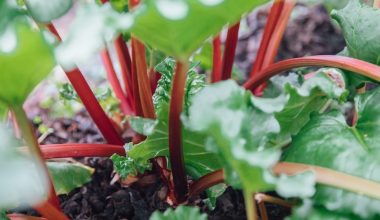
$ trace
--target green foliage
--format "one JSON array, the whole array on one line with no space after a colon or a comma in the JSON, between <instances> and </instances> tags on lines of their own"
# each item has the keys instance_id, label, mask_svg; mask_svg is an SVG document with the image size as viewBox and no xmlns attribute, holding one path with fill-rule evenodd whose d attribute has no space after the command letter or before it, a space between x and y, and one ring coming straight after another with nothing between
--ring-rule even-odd
<instances>
[{"instance_id":1,"label":"green foliage","mask_svg":"<svg viewBox=\"0 0 380 220\"><path fill-rule=\"evenodd\" d=\"M347 125L344 117L341 113L334 111L322 115L315 114L304 128L294 137L293 142L286 152L284 156L285 161L302 163L315 165L329 168L360 177L378 182L380 182L380 178L376 171L380 169L380 163L378 159L380 155L379 147L380 117L380 105L378 101L380 98L380 88L358 96L356 99L356 103L358 114L358 120L355 126L351 127ZM369 219L374 219L380 215L379 209L380 201L350 192L326 186L319 186L315 197L313 198L316 205L324 206L331 211L336 211L341 213L354 214L362 218Z\"/></svg>"},{"instance_id":2,"label":"green foliage","mask_svg":"<svg viewBox=\"0 0 380 220\"><path fill-rule=\"evenodd\" d=\"M162 51L166 54L181 59L187 59L194 51L200 47L205 40L218 32L228 23L232 24L238 21L244 13L248 12L257 6L267 1L264 0L247 1L245 0L212 0L214 1L206 0L197 1L193 0L147 0L133 12L135 21L131 32L146 43Z\"/></svg>"},{"instance_id":3,"label":"green foliage","mask_svg":"<svg viewBox=\"0 0 380 220\"><path fill-rule=\"evenodd\" d=\"M77 12L74 20L70 26L68 34L64 42L61 43L56 50L56 56L58 61L64 69L69 70L74 69L77 64L85 64L89 59L93 57L104 47L106 42L110 42L120 33L127 30L131 27L133 20L130 14L119 13L112 9L110 5L107 4L100 6L92 2L93 3L81 3Z\"/></svg>"},{"instance_id":4,"label":"green foliage","mask_svg":"<svg viewBox=\"0 0 380 220\"><path fill-rule=\"evenodd\" d=\"M10 220L7 216L6 211L4 210L0 210L0 220Z\"/></svg>"},{"instance_id":5,"label":"green foliage","mask_svg":"<svg viewBox=\"0 0 380 220\"><path fill-rule=\"evenodd\" d=\"M0 92L0 102L10 105L21 105L29 94L39 82L47 76L54 67L55 63L51 47L46 42L41 33L35 30L26 23L19 21L15 21L13 25L9 27L7 31L0 38L0 44L6 42L7 46L6 50L0 47L0 70L1 68L0 81L2 84Z\"/></svg>"},{"instance_id":6,"label":"green foliage","mask_svg":"<svg viewBox=\"0 0 380 220\"><path fill-rule=\"evenodd\" d=\"M153 102L155 107L157 111L161 105L165 105L169 103L170 99L171 89L173 76L175 71L175 65L176 63L174 59L170 58L166 58L166 59L157 65L156 64L155 70L161 74L161 78L158 82L156 90L153 96ZM185 111L186 115L190 104L190 97L199 92L205 85L205 76L197 73L195 69L199 63L192 63L192 64L187 73L187 76L185 88Z\"/></svg>"},{"instance_id":7,"label":"green foliage","mask_svg":"<svg viewBox=\"0 0 380 220\"><path fill-rule=\"evenodd\" d=\"M175 209L176 210L170 209L172 208L168 209L163 213L159 212L160 211L155 211L150 218L150 220L200 220L204 220L208 219L206 214L201 214L199 208L197 207L180 206Z\"/></svg>"},{"instance_id":8,"label":"green foliage","mask_svg":"<svg viewBox=\"0 0 380 220\"><path fill-rule=\"evenodd\" d=\"M319 206L312 206L311 201L307 200L306 201L303 206L293 209L292 214L291 216L286 218L286 220L322 220L320 219L327 220L358 220L361 219L357 217L352 215L348 215L343 213L339 213L331 211Z\"/></svg>"},{"instance_id":9,"label":"green foliage","mask_svg":"<svg viewBox=\"0 0 380 220\"><path fill-rule=\"evenodd\" d=\"M32 17L37 21L41 22L45 22L47 23L64 15L71 8L72 4L72 0L25 0L25 3Z\"/></svg>"},{"instance_id":10,"label":"green foliage","mask_svg":"<svg viewBox=\"0 0 380 220\"><path fill-rule=\"evenodd\" d=\"M47 177L44 173L43 168L39 166L37 162L33 158L26 154L22 154L16 150L22 144L14 138L10 130L0 123L0 180L0 209L10 209L18 206L25 207L29 207L42 201L46 198L48 186L47 183Z\"/></svg>"},{"instance_id":11,"label":"green foliage","mask_svg":"<svg viewBox=\"0 0 380 220\"><path fill-rule=\"evenodd\" d=\"M352 57L378 65L380 64L380 28L377 21L380 19L380 10L365 4L358 0L351 0L343 9L337 10L333 10L331 14L333 19L337 21L342 30L347 46L345 50L340 53L340 55ZM347 75L351 84L355 87L359 86L361 83L371 81L370 79L360 76L358 76L353 73L348 73Z\"/></svg>"},{"instance_id":12,"label":"green foliage","mask_svg":"<svg viewBox=\"0 0 380 220\"><path fill-rule=\"evenodd\" d=\"M78 162L74 163L64 162L47 162L47 166L50 174L52 178L55 190L58 195L67 194L77 187L80 187L91 180L91 177L94 172L93 168L86 166Z\"/></svg>"}]
</instances>

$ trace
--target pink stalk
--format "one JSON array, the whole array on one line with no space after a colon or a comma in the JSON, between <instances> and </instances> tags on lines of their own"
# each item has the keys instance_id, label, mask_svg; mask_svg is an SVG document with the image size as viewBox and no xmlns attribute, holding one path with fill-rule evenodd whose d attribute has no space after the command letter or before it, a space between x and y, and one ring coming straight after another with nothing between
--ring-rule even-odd
<instances>
[{"instance_id":1,"label":"pink stalk","mask_svg":"<svg viewBox=\"0 0 380 220\"><path fill-rule=\"evenodd\" d=\"M221 75L222 71L222 59L221 40L219 35L215 37L213 41L213 64L211 78L211 82L214 83L220 81L222 77Z\"/></svg>"},{"instance_id":2,"label":"pink stalk","mask_svg":"<svg viewBox=\"0 0 380 220\"><path fill-rule=\"evenodd\" d=\"M223 60L223 64L221 76L221 80L226 80L231 78L236 49L237 44L238 40L238 36L240 24L240 21L229 28L225 45L224 55Z\"/></svg>"}]
</instances>

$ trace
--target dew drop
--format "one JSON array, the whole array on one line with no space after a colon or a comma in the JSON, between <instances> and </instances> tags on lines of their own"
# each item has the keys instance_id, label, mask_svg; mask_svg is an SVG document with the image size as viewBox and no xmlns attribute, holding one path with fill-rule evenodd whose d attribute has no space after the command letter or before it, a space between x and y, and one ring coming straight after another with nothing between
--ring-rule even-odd
<instances>
[{"instance_id":1,"label":"dew drop","mask_svg":"<svg viewBox=\"0 0 380 220\"><path fill-rule=\"evenodd\" d=\"M201 3L207 6L214 6L219 4L223 2L225 0L199 0Z\"/></svg>"},{"instance_id":2,"label":"dew drop","mask_svg":"<svg viewBox=\"0 0 380 220\"><path fill-rule=\"evenodd\" d=\"M185 2L181 0L158 0L156 3L157 8L160 13L165 17L172 20L179 20L184 18L187 16L189 9L189 7L186 2Z\"/></svg>"}]
</instances>

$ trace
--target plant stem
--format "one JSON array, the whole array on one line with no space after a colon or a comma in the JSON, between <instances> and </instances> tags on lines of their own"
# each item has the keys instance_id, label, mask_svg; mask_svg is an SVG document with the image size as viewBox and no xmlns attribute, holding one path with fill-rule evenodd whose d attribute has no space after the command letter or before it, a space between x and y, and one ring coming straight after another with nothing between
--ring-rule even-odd
<instances>
[{"instance_id":1,"label":"plant stem","mask_svg":"<svg viewBox=\"0 0 380 220\"><path fill-rule=\"evenodd\" d=\"M262 69L263 64L269 44L272 38L271 37L278 21L284 4L284 0L275 0L268 15L268 19L265 26L263 35L257 55L254 64L250 73L250 77L259 73Z\"/></svg>"},{"instance_id":2,"label":"plant stem","mask_svg":"<svg viewBox=\"0 0 380 220\"><path fill-rule=\"evenodd\" d=\"M115 128L112 124L110 120L100 105L91 89L80 70L77 68L71 71L67 71L66 74L74 89L77 93L89 114L96 125L108 143L113 144L122 145L124 142L121 137L117 132ZM57 31L52 23L46 25L61 42L61 38Z\"/></svg>"},{"instance_id":3,"label":"plant stem","mask_svg":"<svg viewBox=\"0 0 380 220\"><path fill-rule=\"evenodd\" d=\"M217 35L213 40L213 64L212 69L211 82L214 83L220 81L222 77L221 75L222 69L222 57L221 44L221 40L219 35Z\"/></svg>"},{"instance_id":4,"label":"plant stem","mask_svg":"<svg viewBox=\"0 0 380 220\"><path fill-rule=\"evenodd\" d=\"M263 220L269 220L267 212L265 205L265 203L263 201L259 201L257 202L258 204L260 216L260 219Z\"/></svg>"},{"instance_id":5,"label":"plant stem","mask_svg":"<svg viewBox=\"0 0 380 220\"><path fill-rule=\"evenodd\" d=\"M370 197L376 199L380 199L380 184L376 182L355 176L340 172L330 169L322 167L305 164L297 163L281 162L276 165L272 168L273 172L278 175L281 174L294 175L308 171L312 171L315 175L318 183L330 186L341 189L343 189L362 195Z\"/></svg>"},{"instance_id":6,"label":"plant stem","mask_svg":"<svg viewBox=\"0 0 380 220\"><path fill-rule=\"evenodd\" d=\"M257 220L257 216L256 203L255 205L253 194L250 192L244 191L244 195L245 205L247 217L248 220Z\"/></svg>"},{"instance_id":7,"label":"plant stem","mask_svg":"<svg viewBox=\"0 0 380 220\"><path fill-rule=\"evenodd\" d=\"M240 24L240 21L232 26L228 29L227 38L225 46L223 61L223 65L222 72L221 80L226 80L231 78L236 49L237 44L238 40L238 36Z\"/></svg>"},{"instance_id":8,"label":"plant stem","mask_svg":"<svg viewBox=\"0 0 380 220\"><path fill-rule=\"evenodd\" d=\"M45 159L67 158L72 157L109 157L115 154L121 155L125 155L125 149L121 146L117 145L101 144L53 144L49 145L40 145L40 148ZM27 153L28 151L26 147L23 147L18 150L23 153Z\"/></svg>"},{"instance_id":9,"label":"plant stem","mask_svg":"<svg viewBox=\"0 0 380 220\"><path fill-rule=\"evenodd\" d=\"M224 177L223 170L218 170L203 176L194 182L191 186L189 190L189 199L193 198L198 195L205 190L213 186L224 182Z\"/></svg>"},{"instance_id":10,"label":"plant stem","mask_svg":"<svg viewBox=\"0 0 380 220\"><path fill-rule=\"evenodd\" d=\"M64 214L58 210L48 202L45 202L43 203L33 207L35 209L44 217L49 220L69 220L69 218Z\"/></svg>"},{"instance_id":11,"label":"plant stem","mask_svg":"<svg viewBox=\"0 0 380 220\"><path fill-rule=\"evenodd\" d=\"M121 86L113 65L112 62L110 55L107 49L103 49L101 52L101 56L107 75L108 80L116 96L120 102L120 106L122 111L125 115L130 115L132 114L132 110L125 95Z\"/></svg>"},{"instance_id":12,"label":"plant stem","mask_svg":"<svg viewBox=\"0 0 380 220\"><path fill-rule=\"evenodd\" d=\"M293 204L289 202L282 199L271 196L261 193L256 193L255 196L255 200L259 203L263 203L265 202L274 204L282 206L287 208L291 208L296 204Z\"/></svg>"},{"instance_id":13,"label":"plant stem","mask_svg":"<svg viewBox=\"0 0 380 220\"><path fill-rule=\"evenodd\" d=\"M8 214L7 217L11 220L48 220L45 218L39 217L29 216L21 214Z\"/></svg>"},{"instance_id":14,"label":"plant stem","mask_svg":"<svg viewBox=\"0 0 380 220\"><path fill-rule=\"evenodd\" d=\"M152 91L150 87L150 83L147 72L147 68L145 52L145 48L144 44L132 36L132 54L134 63L133 64L132 72L134 73L133 76L135 78L134 87L134 94L138 94L139 99L137 104L141 106L142 115L138 115L146 118L150 118L155 119L155 114L152 97Z\"/></svg>"},{"instance_id":15,"label":"plant stem","mask_svg":"<svg viewBox=\"0 0 380 220\"><path fill-rule=\"evenodd\" d=\"M344 69L345 70L351 71L378 81L380 81L380 67L376 65L367 62L352 58L340 56L330 55L321 55L317 56L312 56L285 60L271 65L258 74L250 78L243 86L247 89L253 89L260 85L271 77L279 73L295 68L307 66L326 66Z\"/></svg>"},{"instance_id":16,"label":"plant stem","mask_svg":"<svg viewBox=\"0 0 380 220\"><path fill-rule=\"evenodd\" d=\"M183 109L184 99L184 93L187 75L187 72L189 65L187 61L177 61L175 74L174 74L172 87L170 104L169 121L169 141L170 161L171 165L174 184L174 188L176 200L177 203L184 202L188 190L187 177L186 177L184 161L182 139L182 124L180 118Z\"/></svg>"},{"instance_id":17,"label":"plant stem","mask_svg":"<svg viewBox=\"0 0 380 220\"><path fill-rule=\"evenodd\" d=\"M48 193L48 199L50 203L54 205L57 209L60 209L59 202L50 176L42 154L37 140L34 134L33 129L22 107L23 106L12 106L11 108L13 112L18 124L21 131L22 136L27 144L29 149L33 156L41 166L44 170L45 174L48 178L48 188L49 186Z\"/></svg>"},{"instance_id":18,"label":"plant stem","mask_svg":"<svg viewBox=\"0 0 380 220\"><path fill-rule=\"evenodd\" d=\"M84 77L78 68L66 73L67 76L81 100L92 119L99 129L102 134L109 144L121 145L125 144L121 137L117 132L115 128L112 124L110 120L102 108Z\"/></svg>"},{"instance_id":19,"label":"plant stem","mask_svg":"<svg viewBox=\"0 0 380 220\"><path fill-rule=\"evenodd\" d=\"M56 37L58 41L62 41L62 40L58 32L55 27L52 23L48 23L50 24L47 24L47 27L50 32Z\"/></svg>"}]
</instances>

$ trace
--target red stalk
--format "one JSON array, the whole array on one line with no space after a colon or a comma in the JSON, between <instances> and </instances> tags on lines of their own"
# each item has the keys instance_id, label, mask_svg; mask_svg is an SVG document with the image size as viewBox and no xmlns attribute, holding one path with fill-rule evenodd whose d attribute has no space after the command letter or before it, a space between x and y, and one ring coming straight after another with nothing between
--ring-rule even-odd
<instances>
[{"instance_id":1,"label":"red stalk","mask_svg":"<svg viewBox=\"0 0 380 220\"><path fill-rule=\"evenodd\" d=\"M132 114L132 110L125 95L119 82L119 80L117 76L109 53L107 49L105 49L101 51L101 56L103 63L104 66L106 70L108 80L116 96L120 102L121 110L122 110L124 114L128 115Z\"/></svg>"},{"instance_id":2,"label":"red stalk","mask_svg":"<svg viewBox=\"0 0 380 220\"><path fill-rule=\"evenodd\" d=\"M222 71L222 57L221 44L221 40L219 35L215 37L213 41L213 66L211 78L211 82L214 83L220 81L222 77L221 75Z\"/></svg>"},{"instance_id":3,"label":"red stalk","mask_svg":"<svg viewBox=\"0 0 380 220\"><path fill-rule=\"evenodd\" d=\"M69 218L64 214L57 209L49 203L47 202L45 202L43 203L33 207L36 210L44 217L49 220L69 220Z\"/></svg>"},{"instance_id":4,"label":"red stalk","mask_svg":"<svg viewBox=\"0 0 380 220\"><path fill-rule=\"evenodd\" d=\"M134 65L133 63L133 68L135 71L133 75L135 81L137 81L133 85L137 87L136 91L140 99L139 102L142 112L142 116L146 118L150 118L155 119L155 114L152 97L152 91L150 87L150 81L148 76L145 52L145 47L143 43L136 39L137 38L132 37L132 50ZM134 92L135 96L137 94Z\"/></svg>"},{"instance_id":5,"label":"red stalk","mask_svg":"<svg viewBox=\"0 0 380 220\"><path fill-rule=\"evenodd\" d=\"M268 19L265 26L264 32L256 58L250 74L250 77L257 74L259 72L260 72L263 67L263 63L267 52L268 46L271 40L274 29L275 30L277 22L278 22L284 4L284 0L275 0L268 15Z\"/></svg>"},{"instance_id":6,"label":"red stalk","mask_svg":"<svg viewBox=\"0 0 380 220\"><path fill-rule=\"evenodd\" d=\"M213 186L224 182L224 175L223 170L217 170L202 177L195 181L191 186L189 192L189 198L193 198L198 195L206 189L207 189Z\"/></svg>"},{"instance_id":7,"label":"red stalk","mask_svg":"<svg viewBox=\"0 0 380 220\"><path fill-rule=\"evenodd\" d=\"M82 74L78 68L71 71L65 73L66 74L85 107L91 117L108 143L113 144L117 144L122 145L124 142L121 137L117 132L115 128L110 120L98 102L95 96L87 82ZM53 24L48 24L49 29L53 28L53 34L55 34L57 38L61 39Z\"/></svg>"},{"instance_id":8,"label":"red stalk","mask_svg":"<svg viewBox=\"0 0 380 220\"><path fill-rule=\"evenodd\" d=\"M45 218L39 217L29 216L21 214L10 214L6 216L8 217L8 218L12 220L48 220Z\"/></svg>"},{"instance_id":9,"label":"red stalk","mask_svg":"<svg viewBox=\"0 0 380 220\"><path fill-rule=\"evenodd\" d=\"M116 154L121 155L125 155L125 149L121 146L117 145L99 144L54 144L50 145L39 145L42 152L44 159L68 158L73 157L109 157L116 153ZM23 147L18 150L23 153L27 153L28 151L27 147Z\"/></svg>"},{"instance_id":10,"label":"red stalk","mask_svg":"<svg viewBox=\"0 0 380 220\"><path fill-rule=\"evenodd\" d=\"M94 122L97 126L102 134L109 144L123 145L124 143L121 137L117 132L115 128L112 124L110 120L100 105L87 82L82 74L78 68L66 73L67 76L81 100Z\"/></svg>"},{"instance_id":11,"label":"red stalk","mask_svg":"<svg viewBox=\"0 0 380 220\"><path fill-rule=\"evenodd\" d=\"M131 70L132 71L131 57L129 53L129 50L121 35L116 38L114 44L121 69L121 73L127 95L127 97L132 104L133 97L132 82Z\"/></svg>"},{"instance_id":12,"label":"red stalk","mask_svg":"<svg viewBox=\"0 0 380 220\"><path fill-rule=\"evenodd\" d=\"M290 59L286 60L273 64L248 80L243 86L247 89L253 89L260 85L271 77L281 72L293 69L294 68L309 66L326 66L344 69L371 78L375 80L380 81L380 67L376 65L367 62L352 58L340 56L330 55L320 55L318 56L311 56L307 57Z\"/></svg>"},{"instance_id":13,"label":"red stalk","mask_svg":"<svg viewBox=\"0 0 380 220\"><path fill-rule=\"evenodd\" d=\"M270 64L274 63L284 34L291 14L296 3L296 1L292 0L286 0L283 4L282 10L271 36L269 44L267 46L266 53L264 57L264 60L262 64L262 69L261 67L260 71L264 68L268 67Z\"/></svg>"},{"instance_id":14,"label":"red stalk","mask_svg":"<svg viewBox=\"0 0 380 220\"><path fill-rule=\"evenodd\" d=\"M169 144L170 160L172 171L174 186L175 202L178 203L182 202L186 199L186 195L188 191L187 177L186 176L184 161L182 139L182 124L180 118L183 109L184 97L184 90L187 76L188 62L177 61L176 67L176 71L174 75L172 87L170 104L169 121Z\"/></svg>"},{"instance_id":15,"label":"red stalk","mask_svg":"<svg viewBox=\"0 0 380 220\"><path fill-rule=\"evenodd\" d=\"M52 23L48 23L50 24L47 24L47 27L52 34L56 36L55 37L59 40L57 41L62 41L62 40L58 32L55 27Z\"/></svg>"},{"instance_id":16,"label":"red stalk","mask_svg":"<svg viewBox=\"0 0 380 220\"><path fill-rule=\"evenodd\" d=\"M11 108L14 114L16 120L19 127L24 140L28 145L30 151L41 167L43 168L44 172L48 179L48 202L55 206L58 209L60 209L59 201L55 191L53 183L48 171L47 167L45 162L41 151L36 137L35 137L33 128L22 106L12 106Z\"/></svg>"},{"instance_id":17,"label":"red stalk","mask_svg":"<svg viewBox=\"0 0 380 220\"><path fill-rule=\"evenodd\" d=\"M236 48L238 40L238 36L240 24L240 21L229 28L226 41L225 46L223 61L222 73L221 80L226 80L231 78L232 70L235 56Z\"/></svg>"}]
</instances>

